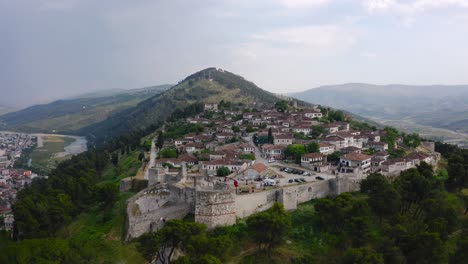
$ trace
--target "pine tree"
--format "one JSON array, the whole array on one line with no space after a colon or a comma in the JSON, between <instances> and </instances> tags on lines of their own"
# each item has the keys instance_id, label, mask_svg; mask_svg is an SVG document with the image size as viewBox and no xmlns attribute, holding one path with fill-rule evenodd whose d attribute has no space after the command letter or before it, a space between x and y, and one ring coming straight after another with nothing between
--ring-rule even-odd
<instances>
[{"instance_id":1,"label":"pine tree","mask_svg":"<svg viewBox=\"0 0 468 264\"><path fill-rule=\"evenodd\" d=\"M164 135L162 131L160 131L158 135L156 146L160 149L163 147L164 141Z\"/></svg>"},{"instance_id":2,"label":"pine tree","mask_svg":"<svg viewBox=\"0 0 468 264\"><path fill-rule=\"evenodd\" d=\"M272 132L272 128L269 128L268 133L268 142L271 144L275 143L274 142L274 140Z\"/></svg>"}]
</instances>

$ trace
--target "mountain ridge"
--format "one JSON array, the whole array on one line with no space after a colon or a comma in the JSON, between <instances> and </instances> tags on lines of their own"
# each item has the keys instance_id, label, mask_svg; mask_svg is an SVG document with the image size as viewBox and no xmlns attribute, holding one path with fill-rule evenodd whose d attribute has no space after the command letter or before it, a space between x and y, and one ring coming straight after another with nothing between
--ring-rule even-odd
<instances>
[{"instance_id":1,"label":"mountain ridge","mask_svg":"<svg viewBox=\"0 0 468 264\"><path fill-rule=\"evenodd\" d=\"M403 119L408 120L416 124L446 129L463 132L468 132L468 85L401 85L397 84L383 85L377 85L361 83L346 83L348 84L322 86L301 92L290 94L290 96L308 101L346 110L365 117L374 119L395 120Z\"/></svg>"}]
</instances>

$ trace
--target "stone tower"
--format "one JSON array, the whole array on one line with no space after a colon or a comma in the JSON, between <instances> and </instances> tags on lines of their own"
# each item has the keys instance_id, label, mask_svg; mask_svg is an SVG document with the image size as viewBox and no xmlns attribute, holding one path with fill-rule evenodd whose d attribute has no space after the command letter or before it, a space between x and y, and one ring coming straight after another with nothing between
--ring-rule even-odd
<instances>
[{"instance_id":1,"label":"stone tower","mask_svg":"<svg viewBox=\"0 0 468 264\"><path fill-rule=\"evenodd\" d=\"M236 222L236 215L235 194L230 190L198 190L196 194L195 209L195 222L202 223L207 225L208 229L212 229L217 226L234 225Z\"/></svg>"}]
</instances>

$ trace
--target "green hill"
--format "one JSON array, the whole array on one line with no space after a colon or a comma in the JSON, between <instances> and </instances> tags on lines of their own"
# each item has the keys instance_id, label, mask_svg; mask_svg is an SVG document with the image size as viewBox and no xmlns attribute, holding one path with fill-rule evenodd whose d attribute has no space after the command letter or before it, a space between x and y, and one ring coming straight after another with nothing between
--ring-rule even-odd
<instances>
[{"instance_id":1,"label":"green hill","mask_svg":"<svg viewBox=\"0 0 468 264\"><path fill-rule=\"evenodd\" d=\"M222 100L228 101L232 103L240 103L254 107L260 107L265 104L271 105L279 100L277 96L261 89L251 82L238 75L219 69L213 68L209 68L189 76L175 86L163 93L159 94L140 103L136 106L111 116L102 122L94 124L79 130L79 134L88 136L92 141L101 143L125 134L131 131L143 131L164 121L177 109L181 109L194 103L218 103Z\"/></svg>"},{"instance_id":2,"label":"green hill","mask_svg":"<svg viewBox=\"0 0 468 264\"><path fill-rule=\"evenodd\" d=\"M75 134L77 130L95 123L101 122L111 115L132 107L144 100L162 92L170 88L170 85L162 85L138 89L128 90L111 90L104 92L83 95L78 98L64 100L60 100L47 104L31 106L25 109L0 116L0 129L27 132L40 132L70 134Z\"/></svg>"}]
</instances>

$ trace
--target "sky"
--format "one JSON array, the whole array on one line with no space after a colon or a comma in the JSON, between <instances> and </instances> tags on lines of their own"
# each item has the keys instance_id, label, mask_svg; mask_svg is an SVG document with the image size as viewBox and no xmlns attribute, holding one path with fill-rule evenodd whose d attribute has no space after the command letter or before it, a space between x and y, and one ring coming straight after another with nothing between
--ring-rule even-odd
<instances>
[{"instance_id":1,"label":"sky","mask_svg":"<svg viewBox=\"0 0 468 264\"><path fill-rule=\"evenodd\" d=\"M196 0L98 0L0 0L0 105L24 106L88 92L106 89L126 89L178 82L190 74L208 67L218 67L241 75L264 89L281 94L308 89L323 85L357 82L380 84L468 84L468 0Z\"/></svg>"}]
</instances>

